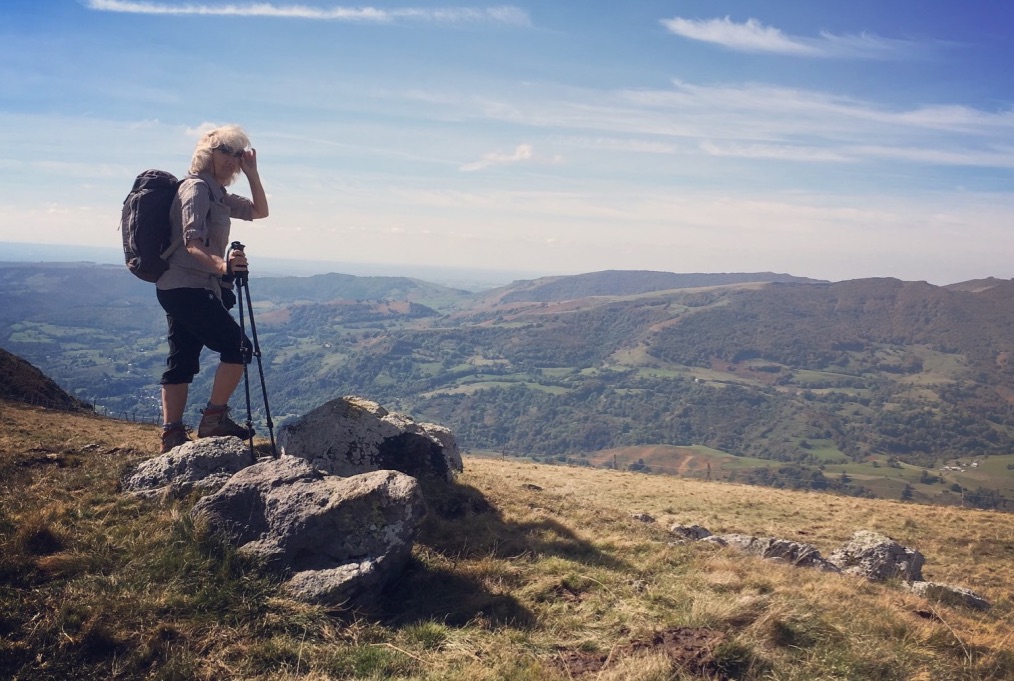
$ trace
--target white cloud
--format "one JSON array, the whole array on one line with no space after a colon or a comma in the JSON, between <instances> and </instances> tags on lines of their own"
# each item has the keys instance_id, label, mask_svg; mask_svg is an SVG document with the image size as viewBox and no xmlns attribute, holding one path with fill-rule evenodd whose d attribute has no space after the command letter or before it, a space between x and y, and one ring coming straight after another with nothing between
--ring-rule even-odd
<instances>
[{"instance_id":1,"label":"white cloud","mask_svg":"<svg viewBox=\"0 0 1014 681\"><path fill-rule=\"evenodd\" d=\"M796 54L808 56L819 56L816 50L800 41L787 36L778 29L765 26L755 19L749 19L745 24L738 24L731 21L728 16L723 19L695 20L676 17L671 19L664 19L660 21L670 32L690 39L718 44L736 50L752 52L770 52L784 54Z\"/></svg>"},{"instance_id":2,"label":"white cloud","mask_svg":"<svg viewBox=\"0 0 1014 681\"><path fill-rule=\"evenodd\" d=\"M695 20L677 17L661 20L662 25L672 33L689 39L721 45L731 50L754 53L767 53L793 56L835 58L891 58L913 54L920 48L917 44L909 41L882 38L868 33L856 35L835 35L825 31L820 33L819 39L787 35L778 28L766 26L756 19L750 18L744 23L735 23L728 16L720 19Z\"/></svg>"},{"instance_id":3,"label":"white cloud","mask_svg":"<svg viewBox=\"0 0 1014 681\"><path fill-rule=\"evenodd\" d=\"M86 6L91 10L125 13L163 15L235 16L381 23L403 20L453 24L490 22L521 26L530 26L530 19L523 9L511 6L483 8L458 7L440 8L412 8L384 9L372 7L351 7L341 6L326 8L266 3L231 4L221 5L195 4L171 5L153 2L125 0L88 0Z\"/></svg>"},{"instance_id":4,"label":"white cloud","mask_svg":"<svg viewBox=\"0 0 1014 681\"><path fill-rule=\"evenodd\" d=\"M531 161L534 154L532 145L528 144L522 144L517 146L513 152L508 154L501 152L492 152L484 155L481 160L466 164L460 167L460 171L471 172L481 170L492 166Z\"/></svg>"}]
</instances>

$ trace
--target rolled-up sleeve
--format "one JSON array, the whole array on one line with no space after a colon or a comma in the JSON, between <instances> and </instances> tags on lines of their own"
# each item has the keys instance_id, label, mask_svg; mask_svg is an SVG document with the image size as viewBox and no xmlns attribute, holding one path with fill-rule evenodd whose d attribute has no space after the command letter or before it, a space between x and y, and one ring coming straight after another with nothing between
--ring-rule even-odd
<instances>
[{"instance_id":1,"label":"rolled-up sleeve","mask_svg":"<svg viewBox=\"0 0 1014 681\"><path fill-rule=\"evenodd\" d=\"M195 240L208 241L208 231L207 218L210 206L210 190L204 182L196 180L186 180L179 186L178 195L181 203L183 240L185 244Z\"/></svg>"},{"instance_id":2,"label":"rolled-up sleeve","mask_svg":"<svg viewBox=\"0 0 1014 681\"><path fill-rule=\"evenodd\" d=\"M253 204L250 199L238 195L230 194L226 194L224 198L226 204L230 209L230 217L248 221L253 220Z\"/></svg>"}]
</instances>

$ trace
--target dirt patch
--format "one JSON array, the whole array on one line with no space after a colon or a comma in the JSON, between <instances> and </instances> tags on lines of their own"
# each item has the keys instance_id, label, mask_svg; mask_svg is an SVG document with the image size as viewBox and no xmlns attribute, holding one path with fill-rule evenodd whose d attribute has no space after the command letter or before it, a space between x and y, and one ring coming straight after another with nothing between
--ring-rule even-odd
<instances>
[{"instance_id":1,"label":"dirt patch","mask_svg":"<svg viewBox=\"0 0 1014 681\"><path fill-rule=\"evenodd\" d=\"M563 601L571 603L581 603L586 597L584 593L565 584L560 584L553 588L550 593L550 600L554 600Z\"/></svg>"},{"instance_id":2,"label":"dirt patch","mask_svg":"<svg viewBox=\"0 0 1014 681\"><path fill-rule=\"evenodd\" d=\"M621 659L643 653L662 652L671 660L673 667L694 674L721 674L716 665L715 651L725 639L724 633L708 628L696 628L680 627L658 631L648 638L636 640L615 648L609 653L594 653L571 649L560 650L555 661L559 669L572 678L580 678L595 674L615 664Z\"/></svg>"},{"instance_id":3,"label":"dirt patch","mask_svg":"<svg viewBox=\"0 0 1014 681\"><path fill-rule=\"evenodd\" d=\"M682 476L686 476L693 468L693 465L696 457L693 455L689 455L679 463L677 474Z\"/></svg>"},{"instance_id":4,"label":"dirt patch","mask_svg":"<svg viewBox=\"0 0 1014 681\"><path fill-rule=\"evenodd\" d=\"M994 388L998 395L1003 399L1009 404L1014 404L1014 390L1009 389L1005 386L995 386Z\"/></svg>"}]
</instances>

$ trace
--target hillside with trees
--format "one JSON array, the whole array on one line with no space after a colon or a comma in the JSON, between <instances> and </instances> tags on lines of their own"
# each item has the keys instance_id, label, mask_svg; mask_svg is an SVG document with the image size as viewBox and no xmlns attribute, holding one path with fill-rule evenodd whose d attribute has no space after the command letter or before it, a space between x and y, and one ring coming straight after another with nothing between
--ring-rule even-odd
<instances>
[{"instance_id":1,"label":"hillside with trees","mask_svg":"<svg viewBox=\"0 0 1014 681\"><path fill-rule=\"evenodd\" d=\"M1014 499L1014 472L1001 468L997 482L938 473L954 459L1001 460L1014 453L1014 370L1008 360L1014 343L1014 281L989 279L943 287L884 278L831 283L763 275L677 275L669 273L607 272L522 282L497 290L472 294L400 278L361 278L336 275L251 281L274 418L281 422L342 394L357 394L453 428L464 448L597 466L598 453L623 447L697 446L765 464L734 472L737 480L789 486L827 486L849 493L899 497L911 481L917 494L948 501L980 488ZM99 284L62 296L71 267L0 268L0 292L10 303L0 315L0 346L37 364L74 395L112 413L157 414L157 382L164 360L162 311L121 269L85 268L80 276ZM880 490L878 481L896 465L909 466L913 475ZM102 294L120 289L125 296L107 301ZM920 483L923 469L940 482ZM194 390L201 391L210 377L202 374Z\"/></svg>"}]
</instances>

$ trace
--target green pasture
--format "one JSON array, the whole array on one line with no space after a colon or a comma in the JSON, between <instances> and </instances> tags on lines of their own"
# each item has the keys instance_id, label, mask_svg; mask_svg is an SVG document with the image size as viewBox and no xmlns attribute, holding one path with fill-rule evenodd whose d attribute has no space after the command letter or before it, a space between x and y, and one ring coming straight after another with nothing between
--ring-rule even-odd
<instances>
[{"instance_id":1,"label":"green pasture","mask_svg":"<svg viewBox=\"0 0 1014 681\"><path fill-rule=\"evenodd\" d=\"M855 380L857 377L853 375L835 372L800 369L792 372L793 383L805 387L812 384L818 385L832 383L836 383Z\"/></svg>"},{"instance_id":2,"label":"green pasture","mask_svg":"<svg viewBox=\"0 0 1014 681\"><path fill-rule=\"evenodd\" d=\"M118 330L114 332L100 330L96 328L76 326L64 326L43 322L36 322L26 321L13 324L9 339L10 343L30 343L51 342L60 343L62 348L71 350L85 348L94 343L103 341L116 343L118 345L122 343L124 334ZM79 342L75 339L88 341L88 343Z\"/></svg>"},{"instance_id":3,"label":"green pasture","mask_svg":"<svg viewBox=\"0 0 1014 681\"><path fill-rule=\"evenodd\" d=\"M833 441L826 439L805 439L808 446L803 447L801 439L800 449L820 460L825 461L836 461L841 459L845 456Z\"/></svg>"},{"instance_id":4,"label":"green pasture","mask_svg":"<svg viewBox=\"0 0 1014 681\"><path fill-rule=\"evenodd\" d=\"M503 377L498 377L498 380L483 380L471 381L463 380L453 385L436 389L421 395L427 398L438 395L463 394L470 395L485 389L501 388L507 389L519 386L534 390L556 395L566 394L570 389L559 386L549 386L531 381L517 381L503 380Z\"/></svg>"},{"instance_id":5,"label":"green pasture","mask_svg":"<svg viewBox=\"0 0 1014 681\"><path fill-rule=\"evenodd\" d=\"M636 376L640 378L659 379L669 379L682 377L686 377L695 373L695 371L655 368L647 368L643 367L636 369Z\"/></svg>"},{"instance_id":6,"label":"green pasture","mask_svg":"<svg viewBox=\"0 0 1014 681\"><path fill-rule=\"evenodd\" d=\"M562 378L577 374L578 370L573 367L542 367L540 370L541 374L550 378Z\"/></svg>"}]
</instances>

